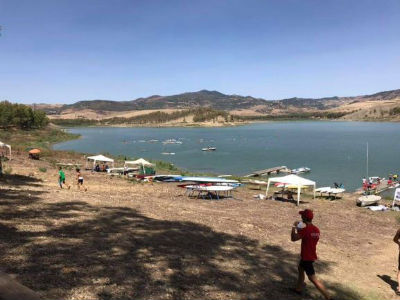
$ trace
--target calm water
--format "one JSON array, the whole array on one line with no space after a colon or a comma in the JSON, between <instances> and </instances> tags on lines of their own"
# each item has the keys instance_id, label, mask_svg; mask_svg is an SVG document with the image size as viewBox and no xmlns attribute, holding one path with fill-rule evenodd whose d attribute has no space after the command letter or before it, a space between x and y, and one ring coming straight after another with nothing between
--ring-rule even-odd
<instances>
[{"instance_id":1,"label":"calm water","mask_svg":"<svg viewBox=\"0 0 400 300\"><path fill-rule=\"evenodd\" d=\"M169 161L180 167L193 171L244 175L256 170L282 165L294 168L305 166L310 167L312 172L304 176L317 181L318 186L332 185L335 181L339 183L343 182L348 191L360 186L361 179L366 173L366 144L369 143L369 176L386 176L392 172L400 172L400 124L392 123L338 122L272 122L239 127L219 128L74 128L69 131L83 135L81 139L55 145L54 149L71 150L92 153L101 153L108 152L113 154L164 160ZM162 145L162 141L173 138L182 141L182 145ZM202 152L201 148L209 146L218 147L216 152ZM176 152L174 156L162 155L161 152ZM144 142L152 139L160 140L154 143Z\"/></svg>"}]
</instances>

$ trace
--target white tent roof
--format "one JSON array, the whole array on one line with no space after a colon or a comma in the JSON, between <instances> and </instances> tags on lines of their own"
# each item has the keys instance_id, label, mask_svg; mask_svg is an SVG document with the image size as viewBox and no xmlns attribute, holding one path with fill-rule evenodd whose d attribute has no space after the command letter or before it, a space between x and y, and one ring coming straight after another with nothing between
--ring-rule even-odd
<instances>
[{"instance_id":1,"label":"white tent roof","mask_svg":"<svg viewBox=\"0 0 400 300\"><path fill-rule=\"evenodd\" d=\"M97 161L106 162L114 162L114 160L105 156L101 155L97 155L95 156L91 156L86 158L89 160Z\"/></svg>"},{"instance_id":2,"label":"white tent roof","mask_svg":"<svg viewBox=\"0 0 400 300\"><path fill-rule=\"evenodd\" d=\"M288 185L294 185L309 186L313 186L316 184L315 182L308 179L303 178L299 176L292 174L289 175L281 177L277 177L271 178L270 177L269 182L275 182L282 183Z\"/></svg>"},{"instance_id":3,"label":"white tent roof","mask_svg":"<svg viewBox=\"0 0 400 300\"><path fill-rule=\"evenodd\" d=\"M268 178L268 182L266 192L266 196L268 196L269 186L271 182L275 182L282 183L286 185L293 185L297 186L297 205L299 205L300 201L301 186L313 186L314 194L314 199L315 197L315 188L316 184L315 182L298 176L293 174L281 177Z\"/></svg>"},{"instance_id":4,"label":"white tent roof","mask_svg":"<svg viewBox=\"0 0 400 300\"><path fill-rule=\"evenodd\" d=\"M142 158L139 159L134 161L125 161L125 165L129 164L130 165L136 165L149 166L153 166L155 165L147 161Z\"/></svg>"},{"instance_id":5,"label":"white tent roof","mask_svg":"<svg viewBox=\"0 0 400 300\"><path fill-rule=\"evenodd\" d=\"M11 146L6 144L2 142L0 142L0 147L8 147L6 148L10 149L11 152Z\"/></svg>"}]
</instances>

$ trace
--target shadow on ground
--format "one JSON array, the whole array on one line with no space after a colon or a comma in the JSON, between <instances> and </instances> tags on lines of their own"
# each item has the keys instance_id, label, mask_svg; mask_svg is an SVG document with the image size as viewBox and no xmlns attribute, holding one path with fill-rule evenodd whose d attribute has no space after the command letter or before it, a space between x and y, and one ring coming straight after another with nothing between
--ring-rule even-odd
<instances>
[{"instance_id":1,"label":"shadow on ground","mask_svg":"<svg viewBox=\"0 0 400 300\"><path fill-rule=\"evenodd\" d=\"M397 287L398 285L397 281L393 280L389 275L377 275L377 277L379 277L381 279L391 287L393 291L397 291Z\"/></svg>"},{"instance_id":2,"label":"shadow on ground","mask_svg":"<svg viewBox=\"0 0 400 300\"><path fill-rule=\"evenodd\" d=\"M132 209L124 207L92 206L85 202L44 203L40 201L23 202L15 194L2 192L2 201L7 201L9 207L0 206L2 210L0 225L0 261L5 272L17 274L20 282L38 292L45 298L73 298L124 299L128 298L143 299L296 299L300 297L289 293L287 289L295 283L298 257L277 245L260 245L258 241L239 235L233 235L214 231L209 227L190 222L159 220L147 217ZM361 299L359 295L336 284L331 286L335 299ZM320 272L329 272L330 262L319 262L316 270ZM309 287L309 295L315 296L315 288Z\"/></svg>"},{"instance_id":3,"label":"shadow on ground","mask_svg":"<svg viewBox=\"0 0 400 300\"><path fill-rule=\"evenodd\" d=\"M16 174L10 174L12 175L7 174L3 174L0 178L0 184L8 184L14 186L23 186L27 185L32 186L40 186L42 182L42 180L34 177L32 176L28 176Z\"/></svg>"}]
</instances>

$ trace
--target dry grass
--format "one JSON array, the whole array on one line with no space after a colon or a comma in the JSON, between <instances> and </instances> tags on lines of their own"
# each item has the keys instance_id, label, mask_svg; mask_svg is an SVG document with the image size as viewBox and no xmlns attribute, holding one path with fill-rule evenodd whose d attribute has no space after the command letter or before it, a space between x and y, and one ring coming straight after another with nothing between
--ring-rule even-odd
<instances>
[{"instance_id":1,"label":"dry grass","mask_svg":"<svg viewBox=\"0 0 400 300\"><path fill-rule=\"evenodd\" d=\"M286 290L295 283L299 244L289 242L290 224L299 219L298 209L293 203L255 200L252 196L259 192L240 188L234 198L215 201L188 198L173 184L135 184L119 178L110 178L103 174L84 173L88 192L78 191L74 185L70 190L57 188L57 171L46 161L32 161L20 156L9 164L15 172L0 181L0 208L2 217L0 223L0 261L5 272L17 275L17 279L46 298L81 299L261 299L299 299ZM322 234L318 250L320 259L317 265L317 273L327 284L337 299L396 299L390 285L395 277L397 249L391 240L397 226L394 213L373 212L355 206L354 196L347 194L344 199L333 201L306 198L301 208L312 207L316 214L315 223L320 227ZM308 298L319 298L315 288L309 285L307 289ZM66 171L67 182L72 183L73 171ZM39 172L38 168L47 168L47 172Z\"/></svg>"},{"instance_id":2,"label":"dry grass","mask_svg":"<svg viewBox=\"0 0 400 300\"><path fill-rule=\"evenodd\" d=\"M95 120L99 120L111 118L115 117L128 118L160 111L167 113L170 113L182 110L180 109L165 109L143 110L121 111L122 112L114 111L98 111L90 109L66 109L62 114L58 115L49 115L49 119L70 119L83 118Z\"/></svg>"}]
</instances>

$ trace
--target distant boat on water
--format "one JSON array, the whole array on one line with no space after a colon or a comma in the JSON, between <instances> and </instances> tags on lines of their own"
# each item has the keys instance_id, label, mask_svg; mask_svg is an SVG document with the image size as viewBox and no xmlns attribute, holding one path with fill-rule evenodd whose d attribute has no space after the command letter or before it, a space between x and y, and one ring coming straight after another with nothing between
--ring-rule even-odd
<instances>
[{"instance_id":1,"label":"distant boat on water","mask_svg":"<svg viewBox=\"0 0 400 300\"><path fill-rule=\"evenodd\" d=\"M299 167L301 168L293 169L292 168L291 173L294 174L299 174L306 173L311 171L311 169L307 167Z\"/></svg>"},{"instance_id":2,"label":"distant boat on water","mask_svg":"<svg viewBox=\"0 0 400 300\"><path fill-rule=\"evenodd\" d=\"M174 139L168 139L162 142L164 144L182 144L182 141L181 141Z\"/></svg>"},{"instance_id":3,"label":"distant boat on water","mask_svg":"<svg viewBox=\"0 0 400 300\"><path fill-rule=\"evenodd\" d=\"M207 148L202 148L202 151L215 151L216 149L216 147L205 147Z\"/></svg>"},{"instance_id":4,"label":"distant boat on water","mask_svg":"<svg viewBox=\"0 0 400 300\"><path fill-rule=\"evenodd\" d=\"M173 152L163 152L160 154L165 155L175 155L175 153Z\"/></svg>"}]
</instances>

